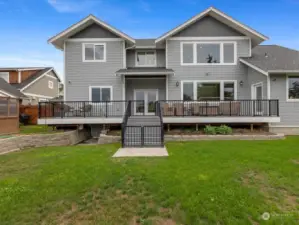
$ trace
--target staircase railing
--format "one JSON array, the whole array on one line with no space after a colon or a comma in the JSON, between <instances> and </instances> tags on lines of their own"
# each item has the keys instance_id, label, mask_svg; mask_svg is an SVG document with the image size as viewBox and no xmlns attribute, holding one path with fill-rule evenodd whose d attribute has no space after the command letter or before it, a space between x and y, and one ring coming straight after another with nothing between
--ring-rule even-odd
<instances>
[{"instance_id":1,"label":"staircase railing","mask_svg":"<svg viewBox=\"0 0 299 225\"><path fill-rule=\"evenodd\" d=\"M132 101L128 101L128 103L126 107L124 115L123 120L121 127L122 127L121 131L122 147L126 146L125 145L125 131L126 133L127 123L129 118L132 114Z\"/></svg>"},{"instance_id":2,"label":"staircase railing","mask_svg":"<svg viewBox=\"0 0 299 225\"><path fill-rule=\"evenodd\" d=\"M156 108L155 113L155 115L159 117L160 121L161 131L161 145L164 146L164 129L163 118L162 114L161 105L159 101L156 101L155 108Z\"/></svg>"}]
</instances>

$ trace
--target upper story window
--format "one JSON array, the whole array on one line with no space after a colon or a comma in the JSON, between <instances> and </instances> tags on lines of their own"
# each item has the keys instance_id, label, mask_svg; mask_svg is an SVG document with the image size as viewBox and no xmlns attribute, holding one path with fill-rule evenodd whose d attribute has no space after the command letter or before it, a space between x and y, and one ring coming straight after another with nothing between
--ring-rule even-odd
<instances>
[{"instance_id":1,"label":"upper story window","mask_svg":"<svg viewBox=\"0 0 299 225\"><path fill-rule=\"evenodd\" d=\"M106 44L104 43L83 43L83 62L106 62Z\"/></svg>"},{"instance_id":2,"label":"upper story window","mask_svg":"<svg viewBox=\"0 0 299 225\"><path fill-rule=\"evenodd\" d=\"M299 76L289 76L287 79L287 100L292 101L299 101Z\"/></svg>"},{"instance_id":3,"label":"upper story window","mask_svg":"<svg viewBox=\"0 0 299 225\"><path fill-rule=\"evenodd\" d=\"M219 65L236 65L236 42L181 42L181 65L208 65L212 64Z\"/></svg>"},{"instance_id":4,"label":"upper story window","mask_svg":"<svg viewBox=\"0 0 299 225\"><path fill-rule=\"evenodd\" d=\"M154 51L137 51L136 54L136 66L142 66L147 67L156 66L156 52Z\"/></svg>"},{"instance_id":5,"label":"upper story window","mask_svg":"<svg viewBox=\"0 0 299 225\"><path fill-rule=\"evenodd\" d=\"M9 72L0 72L0 77L4 79L8 84L9 82Z\"/></svg>"},{"instance_id":6,"label":"upper story window","mask_svg":"<svg viewBox=\"0 0 299 225\"><path fill-rule=\"evenodd\" d=\"M53 81L48 81L48 87L51 89L53 89L54 85Z\"/></svg>"}]
</instances>

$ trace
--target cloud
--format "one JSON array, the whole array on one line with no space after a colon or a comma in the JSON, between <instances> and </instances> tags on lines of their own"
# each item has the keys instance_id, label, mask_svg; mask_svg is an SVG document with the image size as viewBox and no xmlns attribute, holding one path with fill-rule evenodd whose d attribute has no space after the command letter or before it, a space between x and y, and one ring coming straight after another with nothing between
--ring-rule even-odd
<instances>
[{"instance_id":1,"label":"cloud","mask_svg":"<svg viewBox=\"0 0 299 225\"><path fill-rule=\"evenodd\" d=\"M140 6L141 9L146 12L151 12L151 7L149 3L143 0L139 0Z\"/></svg>"},{"instance_id":2,"label":"cloud","mask_svg":"<svg viewBox=\"0 0 299 225\"><path fill-rule=\"evenodd\" d=\"M80 0L82 1L74 0L47 0L48 3L57 11L61 13L74 13L86 11L93 9L93 7L99 3L99 1L89 0Z\"/></svg>"}]
</instances>

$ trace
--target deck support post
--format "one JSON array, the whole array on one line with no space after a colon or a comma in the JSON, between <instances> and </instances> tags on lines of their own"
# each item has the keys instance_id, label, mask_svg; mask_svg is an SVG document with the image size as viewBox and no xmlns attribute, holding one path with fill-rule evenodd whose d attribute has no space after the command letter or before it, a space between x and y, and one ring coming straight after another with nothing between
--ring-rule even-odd
<instances>
[{"instance_id":1,"label":"deck support post","mask_svg":"<svg viewBox=\"0 0 299 225\"><path fill-rule=\"evenodd\" d=\"M254 129L254 128L253 124L250 124L250 129L252 133Z\"/></svg>"},{"instance_id":2,"label":"deck support post","mask_svg":"<svg viewBox=\"0 0 299 225\"><path fill-rule=\"evenodd\" d=\"M170 130L170 124L167 124L167 129L169 133Z\"/></svg>"},{"instance_id":3,"label":"deck support post","mask_svg":"<svg viewBox=\"0 0 299 225\"><path fill-rule=\"evenodd\" d=\"M198 131L198 124L196 124L196 131Z\"/></svg>"}]
</instances>

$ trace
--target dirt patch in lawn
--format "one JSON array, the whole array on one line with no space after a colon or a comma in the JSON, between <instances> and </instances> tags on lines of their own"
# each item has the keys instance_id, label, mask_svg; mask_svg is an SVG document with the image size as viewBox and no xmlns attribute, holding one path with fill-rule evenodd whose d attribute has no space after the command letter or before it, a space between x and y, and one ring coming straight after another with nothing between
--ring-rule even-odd
<instances>
[{"instance_id":1,"label":"dirt patch in lawn","mask_svg":"<svg viewBox=\"0 0 299 225\"><path fill-rule=\"evenodd\" d=\"M292 162L293 163L297 165L299 165L299 160L297 159L293 159L291 160Z\"/></svg>"},{"instance_id":2,"label":"dirt patch in lawn","mask_svg":"<svg viewBox=\"0 0 299 225\"><path fill-rule=\"evenodd\" d=\"M61 224L65 225L72 224L92 224L96 223L111 224L120 224L141 225L145 224L162 225L173 225L177 224L175 219L177 214L181 214L178 207L170 208L163 208L153 200L153 196L145 189L142 181L136 180L128 177L126 180L122 180L121 184L117 184L106 185L100 188L94 188L82 195L80 199L73 201L63 202L53 206L56 210L55 214L47 215L46 219L41 223L46 224L50 222L56 224Z\"/></svg>"},{"instance_id":3,"label":"dirt patch in lawn","mask_svg":"<svg viewBox=\"0 0 299 225\"><path fill-rule=\"evenodd\" d=\"M257 188L260 192L265 198L266 202L276 205L278 209L282 211L286 211L295 210L298 205L299 198L298 196L291 193L286 189L282 187L275 187L271 185L269 180L267 176L261 173L259 173L254 171L250 171L244 175L242 178L242 182L244 186Z\"/></svg>"}]
</instances>

